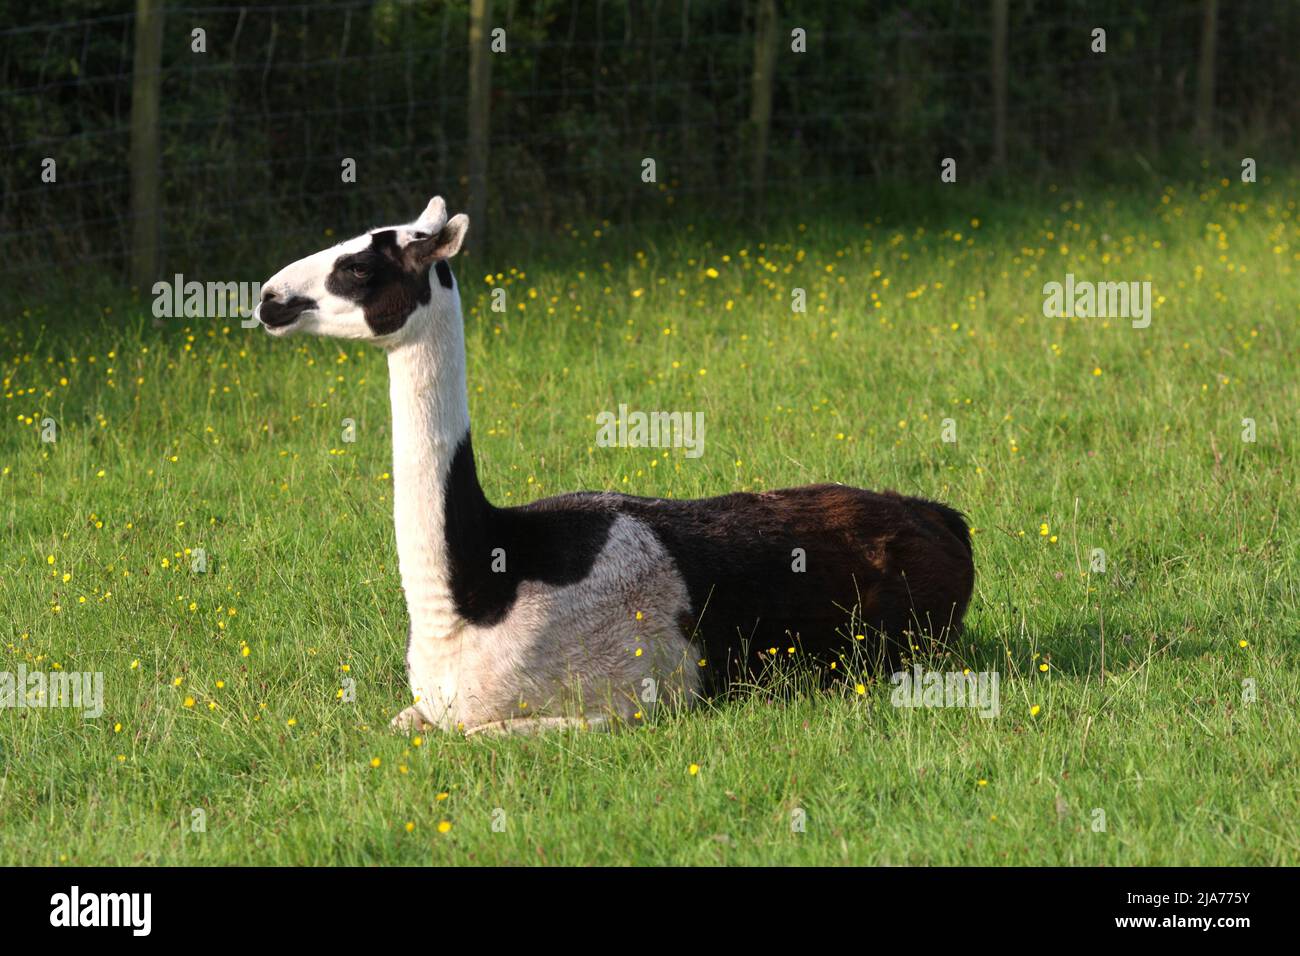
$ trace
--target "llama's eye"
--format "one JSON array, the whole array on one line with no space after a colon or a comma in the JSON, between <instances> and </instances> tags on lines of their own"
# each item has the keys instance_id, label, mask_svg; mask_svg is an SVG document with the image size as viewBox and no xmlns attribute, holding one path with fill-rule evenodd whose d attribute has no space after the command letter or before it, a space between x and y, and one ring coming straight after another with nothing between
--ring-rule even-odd
<instances>
[{"instance_id":1,"label":"llama's eye","mask_svg":"<svg viewBox=\"0 0 1300 956\"><path fill-rule=\"evenodd\" d=\"M370 269L363 266L350 266L350 271L354 277L360 280L367 280L372 274Z\"/></svg>"}]
</instances>

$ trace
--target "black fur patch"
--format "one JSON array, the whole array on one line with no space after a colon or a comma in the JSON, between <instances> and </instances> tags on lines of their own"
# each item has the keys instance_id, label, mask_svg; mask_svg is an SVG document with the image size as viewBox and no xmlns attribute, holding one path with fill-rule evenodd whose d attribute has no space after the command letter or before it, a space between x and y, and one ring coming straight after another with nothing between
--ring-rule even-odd
<instances>
[{"instance_id":1,"label":"black fur patch","mask_svg":"<svg viewBox=\"0 0 1300 956\"><path fill-rule=\"evenodd\" d=\"M335 262L325 284L329 292L362 305L365 321L376 335L390 334L400 329L418 306L427 304L432 299L427 266L417 269L408 268L397 243L395 230L382 230L372 234L370 248L341 256Z\"/></svg>"},{"instance_id":2,"label":"black fur patch","mask_svg":"<svg viewBox=\"0 0 1300 956\"><path fill-rule=\"evenodd\" d=\"M438 260L435 266L435 270L440 283L442 287L449 289L453 288L453 279L451 269L445 260Z\"/></svg>"},{"instance_id":3,"label":"black fur patch","mask_svg":"<svg viewBox=\"0 0 1300 956\"><path fill-rule=\"evenodd\" d=\"M497 509L486 500L478 480L468 431L455 453L444 495L444 527L450 565L451 589L460 616L477 625L496 624L510 612L522 580L539 581L556 587L584 580L604 546L616 515L612 510L591 507L585 496L560 496L517 508ZM494 562L499 566L504 560L504 570L493 570Z\"/></svg>"}]
</instances>

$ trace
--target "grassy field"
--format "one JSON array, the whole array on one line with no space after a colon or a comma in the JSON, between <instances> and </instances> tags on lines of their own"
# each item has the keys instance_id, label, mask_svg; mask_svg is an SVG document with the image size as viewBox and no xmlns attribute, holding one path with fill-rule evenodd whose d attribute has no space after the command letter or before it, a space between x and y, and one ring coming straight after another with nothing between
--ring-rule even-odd
<instances>
[{"instance_id":1,"label":"grassy field","mask_svg":"<svg viewBox=\"0 0 1300 956\"><path fill-rule=\"evenodd\" d=\"M508 739L394 736L387 721L409 702L402 661L406 623L393 543L386 364L369 345L271 337L231 320L174 320L155 330L148 295L78 290L80 302L5 305L0 463L0 670L103 672L105 713L93 720L72 709L0 709L0 862L8 864L626 864L1300 864L1300 766L1296 479L1300 471L1300 241L1294 173L1249 184L1205 178L1121 189L1045 187L1010 197L968 188L794 214L760 234L682 217L673 227L629 236L591 225L485 280L481 263L457 260L466 305L471 409L481 478L492 501L511 504L582 487L679 498L831 480L940 498L969 513L978 581L961 648L927 666L1001 673L1001 713L892 707L889 681L864 675L840 693L800 693L797 659L753 692L629 732ZM1044 318L1042 285L1066 277L1151 282L1156 301L1149 329L1121 320ZM595 447L595 415L619 407L705 412L705 454ZM265 256L263 274L315 249L287 248ZM508 290L505 314L488 310L493 285ZM791 312L794 287L807 290L807 313ZM58 443L40 441L44 418L55 420ZM373 224L339 223L343 236Z\"/></svg>"}]
</instances>

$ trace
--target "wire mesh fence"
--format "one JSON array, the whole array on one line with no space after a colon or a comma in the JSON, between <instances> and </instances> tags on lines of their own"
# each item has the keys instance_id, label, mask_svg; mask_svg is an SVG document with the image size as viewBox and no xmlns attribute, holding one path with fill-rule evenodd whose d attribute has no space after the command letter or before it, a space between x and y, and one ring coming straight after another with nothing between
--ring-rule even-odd
<instances>
[{"instance_id":1,"label":"wire mesh fence","mask_svg":"<svg viewBox=\"0 0 1300 956\"><path fill-rule=\"evenodd\" d=\"M577 221L618 225L670 220L686 205L719 217L746 214L762 196L783 206L879 179L937 178L943 157L957 158L964 176L1027 176L1099 162L1118 152L1156 152L1187 139L1202 121L1221 142L1293 143L1300 76L1292 54L1300 37L1300 4L1285 0L1170 2L1009 2L999 79L997 0L861 5L729 0L496 0L347 0L310 4L186 5L137 0L163 9L157 91L155 182L159 273L199 273L262 260L261 247L410 218L434 191L463 207L472 183L471 20L479 3L489 51L483 197L488 235L551 240ZM65 3L62 22L0 26L0 140L3 144L0 280L19 281L41 263L124 272L138 243L132 139L140 136L141 34L137 11L106 10L102 0ZM770 76L761 75L764 43L774 45ZM770 89L770 120L753 106ZM26 8L4 0L5 20ZM1105 30L1105 53L1096 50L1097 28Z\"/></svg>"}]
</instances>

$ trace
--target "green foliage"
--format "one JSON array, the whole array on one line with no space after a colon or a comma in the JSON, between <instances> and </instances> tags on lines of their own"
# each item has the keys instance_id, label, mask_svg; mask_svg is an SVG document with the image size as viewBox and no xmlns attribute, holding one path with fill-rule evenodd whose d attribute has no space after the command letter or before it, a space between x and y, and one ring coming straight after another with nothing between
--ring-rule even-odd
<instances>
[{"instance_id":1,"label":"green foliage","mask_svg":"<svg viewBox=\"0 0 1300 956\"><path fill-rule=\"evenodd\" d=\"M68 710L0 711L0 861L7 863L687 863L1292 864L1300 860L1296 508L1300 230L1290 207L1299 180L1287 172L1248 186L1216 175L1115 188L884 192L784 214L760 235L694 216L659 231L581 230L489 277L458 267L466 305L470 396L480 474L490 499L505 505L584 487L687 497L832 480L940 497L970 514L978 583L963 644L930 666L1001 672L1001 716L989 721L966 709L896 709L888 682L857 674L842 694L802 692L797 660L752 694L623 733L503 739L392 736L386 722L408 702L401 660L406 623L393 545L386 366L364 343L275 339L221 320L151 326L147 299L84 281L70 302L8 307L0 400L0 668L104 672L106 714L94 721ZM1044 318L1041 286L1065 275L1149 278L1159 302L1145 331L1118 320ZM618 405L705 412L706 454L595 447L595 414ZM808 314L790 313L792 286L808 290ZM509 312L489 311L494 286L508 290ZM39 442L44 417L59 423L58 444ZM208 574L189 570L197 547L212 557ZM345 677L358 682L355 705L337 699ZM1106 573L1088 571L1093 547L1106 549ZM342 418L356 421L356 444L340 441ZM958 443L941 441L942 419L956 420ZM1257 442L1241 441L1243 417L1257 421ZM207 811L206 833L190 830L195 808Z\"/></svg>"},{"instance_id":2,"label":"green foliage","mask_svg":"<svg viewBox=\"0 0 1300 956\"><path fill-rule=\"evenodd\" d=\"M404 215L412 193L465 197L467 2L349 1L300 7L262 1L222 7L166 4L161 103L164 273L229 274L250 249L316 239L343 220L361 226ZM738 0L639 0L632 2L532 0L496 4L491 23L506 30L507 52L493 56L489 215L494 234L557 228L586 217L621 222L673 219L682 204L706 206L714 218L749 213L748 125L755 6ZM987 5L945 0L848 5L830 0L780 4L777 69L768 172L770 206L790 205L833 184L907 178L929 182L943 156L959 157L963 183L988 177L993 128ZM6 143L0 233L6 273L71 262L121 266L130 234L128 160L134 23L130 11L105 0L66 0L35 14L57 28L29 30L30 4L0 0L0 142ZM1192 127L1200 24L1195 5L1141 0L1012 3L1009 51L1009 174L1020 180L1109 163L1160 165L1154 157L1183 146ZM1300 7L1289 0L1243 0L1221 14L1216 71L1218 133L1234 149L1280 155L1294 145L1300 72L1292 53L1300 27ZM1108 28L1107 54L1090 53L1088 33L1097 24ZM48 156L59 162L58 186L40 184L40 162ZM658 162L658 184L642 184L639 163L647 156ZM807 30L808 53L790 53L790 30ZM343 158L358 160L357 183L341 182ZM207 30L207 53L191 51L194 28Z\"/></svg>"}]
</instances>

